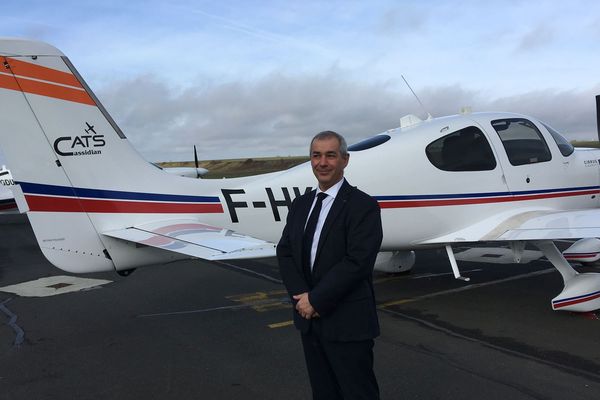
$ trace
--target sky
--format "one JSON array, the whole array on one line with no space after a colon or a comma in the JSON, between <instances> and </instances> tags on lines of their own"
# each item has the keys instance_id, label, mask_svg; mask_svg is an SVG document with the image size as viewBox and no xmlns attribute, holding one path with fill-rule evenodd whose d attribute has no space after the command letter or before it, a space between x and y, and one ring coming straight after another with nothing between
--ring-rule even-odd
<instances>
[{"instance_id":1,"label":"sky","mask_svg":"<svg viewBox=\"0 0 600 400\"><path fill-rule=\"evenodd\" d=\"M421 1L349 1L154 1L36 1L5 2L0 18L0 36L29 38L49 42L67 55L138 151L150 162L192 160L194 144L198 147L199 159L214 159L308 154L309 138L322 130L336 130L351 143L399 125L399 119L406 114L442 116L458 113L463 106L476 111L509 111L530 115L549 124L572 140L597 138L594 96L600 94L600 1ZM423 110L402 79L404 75L427 109Z\"/></svg>"}]
</instances>

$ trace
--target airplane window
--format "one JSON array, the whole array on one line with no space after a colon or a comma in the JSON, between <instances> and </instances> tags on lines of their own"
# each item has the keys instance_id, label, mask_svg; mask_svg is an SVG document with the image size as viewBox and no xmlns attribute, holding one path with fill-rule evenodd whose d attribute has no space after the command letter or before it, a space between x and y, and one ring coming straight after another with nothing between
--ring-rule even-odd
<instances>
[{"instance_id":1,"label":"airplane window","mask_svg":"<svg viewBox=\"0 0 600 400\"><path fill-rule=\"evenodd\" d=\"M363 140L348 147L348 151L360 151L372 148L382 144L388 141L391 137L385 134L380 134Z\"/></svg>"},{"instance_id":2,"label":"airplane window","mask_svg":"<svg viewBox=\"0 0 600 400\"><path fill-rule=\"evenodd\" d=\"M542 125L544 125L555 141L562 155L566 157L570 155L574 152L574 148L572 144L558 132L546 124L542 122Z\"/></svg>"},{"instance_id":3,"label":"airplane window","mask_svg":"<svg viewBox=\"0 0 600 400\"><path fill-rule=\"evenodd\" d=\"M446 171L482 171L495 169L496 165L496 161L489 143L481 130L474 126L470 126L442 137L431 143L426 148L426 154L431 163L439 169Z\"/></svg>"},{"instance_id":4,"label":"airplane window","mask_svg":"<svg viewBox=\"0 0 600 400\"><path fill-rule=\"evenodd\" d=\"M503 144L510 162L514 166L550 161L552 157L548 147L543 137L535 125L528 120L521 118L512 118L492 121L490 122L498 134Z\"/></svg>"}]
</instances>

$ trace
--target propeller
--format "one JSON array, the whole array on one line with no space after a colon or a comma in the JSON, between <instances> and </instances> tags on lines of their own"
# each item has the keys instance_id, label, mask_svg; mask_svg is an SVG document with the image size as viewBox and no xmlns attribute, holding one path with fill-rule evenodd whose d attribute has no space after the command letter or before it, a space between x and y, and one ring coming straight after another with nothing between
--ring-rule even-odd
<instances>
[{"instance_id":1,"label":"propeller","mask_svg":"<svg viewBox=\"0 0 600 400\"><path fill-rule=\"evenodd\" d=\"M199 166L198 158L197 154L196 145L194 145L194 156L196 172L196 178L200 178L200 174L198 170Z\"/></svg>"}]
</instances>

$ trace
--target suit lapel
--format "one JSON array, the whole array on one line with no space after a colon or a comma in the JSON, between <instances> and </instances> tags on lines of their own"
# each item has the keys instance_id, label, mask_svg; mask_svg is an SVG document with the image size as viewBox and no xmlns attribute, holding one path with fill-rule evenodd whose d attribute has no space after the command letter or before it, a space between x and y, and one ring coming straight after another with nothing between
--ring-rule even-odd
<instances>
[{"instance_id":1,"label":"suit lapel","mask_svg":"<svg viewBox=\"0 0 600 400\"><path fill-rule=\"evenodd\" d=\"M353 187L345 180L339 191L336 197L328 214L321 232L319 239L315 261L315 265L316 267L324 241L328 235L335 221L340 213L345 207L349 196L352 191ZM315 270L313 267L313 274Z\"/></svg>"}]
</instances>

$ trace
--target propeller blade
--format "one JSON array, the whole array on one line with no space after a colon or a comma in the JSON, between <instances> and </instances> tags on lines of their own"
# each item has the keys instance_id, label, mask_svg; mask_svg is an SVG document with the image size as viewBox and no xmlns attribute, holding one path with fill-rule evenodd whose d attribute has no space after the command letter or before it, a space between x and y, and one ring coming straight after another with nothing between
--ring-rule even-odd
<instances>
[{"instance_id":1,"label":"propeller blade","mask_svg":"<svg viewBox=\"0 0 600 400\"><path fill-rule=\"evenodd\" d=\"M200 176L200 175L198 171L199 165L198 158L197 154L196 145L194 145L194 155L195 165L197 177L198 179Z\"/></svg>"}]
</instances>

